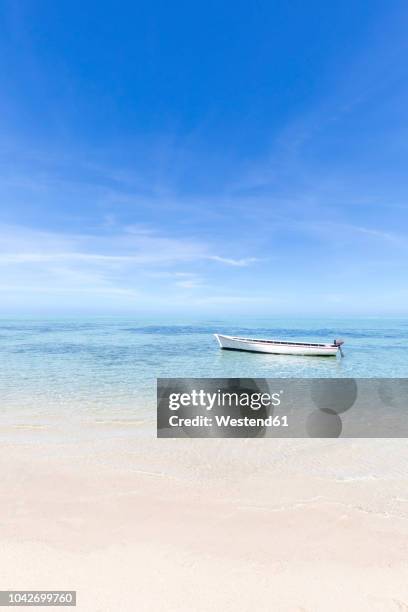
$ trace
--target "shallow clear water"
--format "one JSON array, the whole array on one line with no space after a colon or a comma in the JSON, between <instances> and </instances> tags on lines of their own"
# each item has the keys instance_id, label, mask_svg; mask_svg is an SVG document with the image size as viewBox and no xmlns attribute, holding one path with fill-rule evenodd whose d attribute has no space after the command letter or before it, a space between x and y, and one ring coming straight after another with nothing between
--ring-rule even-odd
<instances>
[{"instance_id":1,"label":"shallow clear water","mask_svg":"<svg viewBox=\"0 0 408 612\"><path fill-rule=\"evenodd\" d=\"M36 410L38 414L67 410L115 418L141 418L153 415L157 377L408 377L408 319L259 319L183 321L116 317L112 318L29 319L0 319L0 395L3 414ZM213 332L271 338L328 341L341 336L345 341L345 359L262 355L219 350Z\"/></svg>"}]
</instances>

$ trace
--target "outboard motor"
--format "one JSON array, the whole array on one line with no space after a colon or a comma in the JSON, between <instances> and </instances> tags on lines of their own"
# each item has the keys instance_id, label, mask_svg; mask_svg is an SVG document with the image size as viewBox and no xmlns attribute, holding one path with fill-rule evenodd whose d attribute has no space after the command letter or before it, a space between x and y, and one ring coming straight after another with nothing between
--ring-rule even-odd
<instances>
[{"instance_id":1,"label":"outboard motor","mask_svg":"<svg viewBox=\"0 0 408 612\"><path fill-rule=\"evenodd\" d=\"M338 347L342 358L344 355L341 347L344 343L344 340L340 339L334 339L334 345Z\"/></svg>"}]
</instances>

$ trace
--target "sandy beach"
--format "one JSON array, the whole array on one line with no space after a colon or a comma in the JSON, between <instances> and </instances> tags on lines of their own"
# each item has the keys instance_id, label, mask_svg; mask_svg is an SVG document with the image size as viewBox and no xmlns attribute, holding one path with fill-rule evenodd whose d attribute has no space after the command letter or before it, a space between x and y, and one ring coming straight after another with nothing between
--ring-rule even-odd
<instances>
[{"instance_id":1,"label":"sandy beach","mask_svg":"<svg viewBox=\"0 0 408 612\"><path fill-rule=\"evenodd\" d=\"M76 589L78 611L185 610L257 610L324 612L328 610L391 611L408 610L408 520L407 475L408 449L405 440L156 440L152 422L141 426L114 423L82 424L82 437L74 437L75 423L63 430L19 425L19 429L3 426L1 497L1 572L3 589Z\"/></svg>"}]
</instances>

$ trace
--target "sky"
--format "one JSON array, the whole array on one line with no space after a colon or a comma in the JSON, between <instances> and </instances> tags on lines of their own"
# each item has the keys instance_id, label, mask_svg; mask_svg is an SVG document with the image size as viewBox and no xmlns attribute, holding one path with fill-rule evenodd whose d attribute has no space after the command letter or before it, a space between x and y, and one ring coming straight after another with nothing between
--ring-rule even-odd
<instances>
[{"instance_id":1,"label":"sky","mask_svg":"<svg viewBox=\"0 0 408 612\"><path fill-rule=\"evenodd\" d=\"M127 1L0 0L0 314L154 314L187 315L408 316L408 6L405 2L302 1Z\"/></svg>"}]
</instances>

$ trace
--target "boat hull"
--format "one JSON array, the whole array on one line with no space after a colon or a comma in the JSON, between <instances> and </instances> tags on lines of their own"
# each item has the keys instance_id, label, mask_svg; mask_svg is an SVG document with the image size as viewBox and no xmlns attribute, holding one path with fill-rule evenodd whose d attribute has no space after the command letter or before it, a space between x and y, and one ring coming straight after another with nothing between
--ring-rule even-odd
<instances>
[{"instance_id":1,"label":"boat hull","mask_svg":"<svg viewBox=\"0 0 408 612\"><path fill-rule=\"evenodd\" d=\"M297 343L252 339L227 336L219 334L214 334L217 340L221 349L261 353L269 354L315 356L336 356L338 351L338 346L329 344Z\"/></svg>"}]
</instances>

